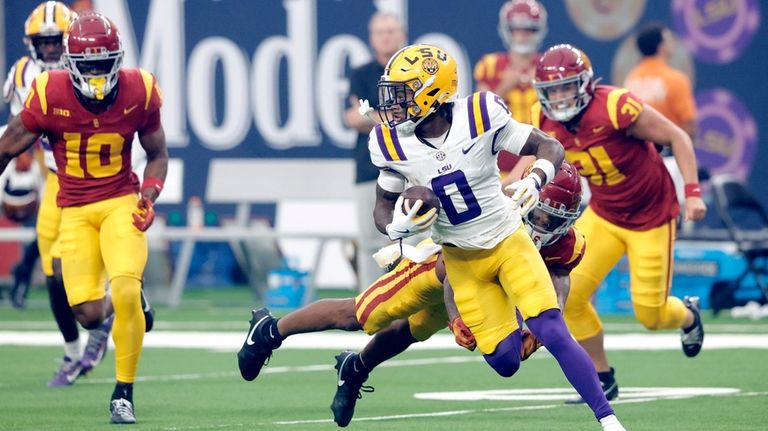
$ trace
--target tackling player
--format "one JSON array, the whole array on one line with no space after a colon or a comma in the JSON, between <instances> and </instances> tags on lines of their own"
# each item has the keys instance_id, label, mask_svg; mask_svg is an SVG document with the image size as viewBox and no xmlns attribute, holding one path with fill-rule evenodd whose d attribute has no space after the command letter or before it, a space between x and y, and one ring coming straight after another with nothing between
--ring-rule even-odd
<instances>
[{"instance_id":1,"label":"tackling player","mask_svg":"<svg viewBox=\"0 0 768 431\"><path fill-rule=\"evenodd\" d=\"M475 348L474 338L454 310L452 292L446 296L442 286L449 288L439 247L428 241L415 250L404 249L409 256L391 263L385 257L383 263L395 268L382 276L355 298L336 300L320 300L278 319L273 318L267 309L254 310L248 337L238 355L241 373L246 380L252 380L258 375L266 360L285 338L291 335L334 329L353 331L360 330L375 336L360 353L344 352L336 357L339 380L345 383L338 385L332 406L335 421L341 426L346 426L352 419L355 405L363 386L373 368L407 349L411 344L425 340L445 326L450 317L450 326L456 335L457 343L471 350ZM569 288L569 273L580 261L585 249L585 238L571 226L577 217L581 194L581 187L576 169L564 161L554 180L542 188L539 203L526 219L526 228L539 246L556 290L559 304L563 304ZM526 359L540 344L527 330L523 335L522 360ZM400 259L399 246L387 246L379 255L384 255L393 250L392 258Z\"/></svg>"},{"instance_id":2,"label":"tackling player","mask_svg":"<svg viewBox=\"0 0 768 431\"><path fill-rule=\"evenodd\" d=\"M105 313L105 289L101 278L105 269L110 281L114 311L113 339L115 343L116 383L110 402L111 423L134 423L133 387L146 325L141 302L141 281L148 254L145 232L154 220L153 203L162 189L167 169L168 156L160 117L161 95L154 77L142 69L121 68L123 50L120 36L113 22L99 13L78 16L71 24L64 38L64 62L66 70L46 71L35 78L20 115L12 119L0 140L0 173L12 158L31 145L43 134L49 138L54 155L60 187L56 204L62 208L59 235L64 284L69 302L78 321L89 330L101 326ZM131 146L136 132L148 158L142 186L131 169Z\"/></svg>"},{"instance_id":3,"label":"tackling player","mask_svg":"<svg viewBox=\"0 0 768 431\"><path fill-rule=\"evenodd\" d=\"M98 364L106 351L112 319L106 319L101 327L90 331L84 352L80 343L78 326L74 315L68 303L61 273L60 259L60 248L56 242L62 210L56 206L56 198L59 188L54 157L47 137L43 136L39 140L48 172L45 176L45 185L37 217L36 231L42 269L45 275L51 310L64 340L65 353L60 366L47 386L52 387L69 385ZM4 85L4 98L10 104L11 118L18 116L22 109L35 77L45 71L62 69L63 37L76 14L61 2L47 1L37 6L30 14L25 23L25 43L29 51L29 56L25 56L16 61L10 70Z\"/></svg>"},{"instance_id":4,"label":"tackling player","mask_svg":"<svg viewBox=\"0 0 768 431\"><path fill-rule=\"evenodd\" d=\"M563 142L567 158L589 182L592 195L589 207L575 224L593 244L572 275L572 287L564 312L570 331L592 357L606 395L610 400L618 395L618 388L605 354L601 321L590 301L600 283L624 254L628 256L630 271L630 291L636 318L649 330L681 328L683 353L692 358L701 350L704 335L698 297L687 297L682 300L669 295L676 223L676 217L680 210L672 180L653 144L670 146L685 181L685 220L700 220L707 212L698 185L696 161L689 135L652 108L639 100L627 89L595 84L590 59L580 50L570 45L557 45L546 51L539 61L534 84L541 102L533 107L534 125Z\"/></svg>"}]
</instances>

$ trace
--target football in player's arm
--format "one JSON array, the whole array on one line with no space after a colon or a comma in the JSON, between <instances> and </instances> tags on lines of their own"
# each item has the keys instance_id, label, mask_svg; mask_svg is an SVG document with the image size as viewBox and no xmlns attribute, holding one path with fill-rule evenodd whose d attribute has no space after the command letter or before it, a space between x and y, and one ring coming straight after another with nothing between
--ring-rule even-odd
<instances>
[{"instance_id":1,"label":"football in player's arm","mask_svg":"<svg viewBox=\"0 0 768 431\"><path fill-rule=\"evenodd\" d=\"M455 61L442 49L427 45L413 45L405 48L392 57L379 83L379 114L383 121L372 130L369 147L372 161L380 170L374 215L377 227L392 239L401 239L432 227L432 239L441 244L448 278L454 287L454 298L463 321L475 337L478 348L489 365L501 376L509 377L519 369L523 334L512 310L518 309L532 332L553 355L576 390L584 396L603 429L623 430L601 390L589 357L569 335L558 306L556 295L544 263L531 239L521 228L520 216L526 216L538 201L539 189L552 179L563 158L563 146L550 136L512 119L500 96L481 91L463 99L456 99L457 74ZM433 189L442 204L436 219L402 213L397 197L406 185L426 185ZM507 150L514 154L535 154L537 159L531 173L506 188L512 199L503 196L496 161L499 150Z\"/></svg>"}]
</instances>

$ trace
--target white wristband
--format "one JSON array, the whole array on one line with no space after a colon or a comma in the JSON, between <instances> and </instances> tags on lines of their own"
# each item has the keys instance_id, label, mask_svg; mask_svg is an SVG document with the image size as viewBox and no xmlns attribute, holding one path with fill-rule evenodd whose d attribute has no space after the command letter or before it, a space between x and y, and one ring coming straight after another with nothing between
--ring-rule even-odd
<instances>
[{"instance_id":1,"label":"white wristband","mask_svg":"<svg viewBox=\"0 0 768 431\"><path fill-rule=\"evenodd\" d=\"M552 181L555 175L555 168L553 164L548 160L539 158L533 163L532 169L538 168L542 170L545 174L546 178L542 179L541 187Z\"/></svg>"}]
</instances>

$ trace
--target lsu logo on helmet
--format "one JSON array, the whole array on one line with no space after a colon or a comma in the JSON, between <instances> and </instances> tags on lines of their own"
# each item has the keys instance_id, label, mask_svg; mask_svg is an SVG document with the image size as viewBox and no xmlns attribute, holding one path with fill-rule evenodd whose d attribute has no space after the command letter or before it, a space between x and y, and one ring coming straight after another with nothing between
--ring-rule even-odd
<instances>
[{"instance_id":1,"label":"lsu logo on helmet","mask_svg":"<svg viewBox=\"0 0 768 431\"><path fill-rule=\"evenodd\" d=\"M441 48L431 45L420 44L407 46L395 53L389 61L378 84L379 100L377 110L383 124L391 129L397 127L401 132L410 133L419 122L434 112L443 104L453 101L456 97L458 84L457 65L456 60Z\"/></svg>"}]
</instances>

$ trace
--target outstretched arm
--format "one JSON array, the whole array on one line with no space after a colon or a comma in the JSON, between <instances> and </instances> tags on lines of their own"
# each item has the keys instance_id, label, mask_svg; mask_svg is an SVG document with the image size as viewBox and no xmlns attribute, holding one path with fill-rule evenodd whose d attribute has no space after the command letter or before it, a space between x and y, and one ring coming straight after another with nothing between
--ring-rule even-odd
<instances>
[{"instance_id":1,"label":"outstretched arm","mask_svg":"<svg viewBox=\"0 0 768 431\"><path fill-rule=\"evenodd\" d=\"M0 174L2 174L10 161L15 157L23 152L33 144L39 136L39 134L27 130L19 115L11 118L5 131L0 138Z\"/></svg>"},{"instance_id":2,"label":"outstretched arm","mask_svg":"<svg viewBox=\"0 0 768 431\"><path fill-rule=\"evenodd\" d=\"M706 215L706 207L700 196L700 191L698 187L698 176L697 165L692 141L689 135L649 105L644 105L643 111L639 115L637 119L627 130L629 135L638 139L650 141L665 146L671 147L674 157L686 184L685 215L685 221L695 221L700 220Z\"/></svg>"}]
</instances>

